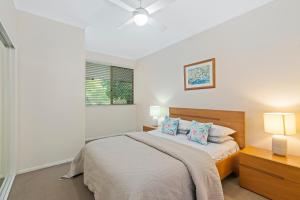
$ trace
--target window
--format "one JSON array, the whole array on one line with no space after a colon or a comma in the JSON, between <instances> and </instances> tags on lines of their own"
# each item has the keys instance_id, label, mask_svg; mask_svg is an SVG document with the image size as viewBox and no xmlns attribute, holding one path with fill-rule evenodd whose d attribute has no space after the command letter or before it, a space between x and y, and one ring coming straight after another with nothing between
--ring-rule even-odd
<instances>
[{"instance_id":1,"label":"window","mask_svg":"<svg viewBox=\"0 0 300 200\"><path fill-rule=\"evenodd\" d=\"M120 67L103 65L89 62L86 62L86 105L122 105L133 104L134 89L133 86L134 74L133 69L129 69Z\"/></svg>"}]
</instances>

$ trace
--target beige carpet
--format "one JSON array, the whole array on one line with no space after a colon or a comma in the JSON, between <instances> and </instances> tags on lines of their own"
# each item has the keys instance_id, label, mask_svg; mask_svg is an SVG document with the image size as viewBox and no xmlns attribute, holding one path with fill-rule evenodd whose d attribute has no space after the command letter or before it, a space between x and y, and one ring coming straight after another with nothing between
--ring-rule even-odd
<instances>
[{"instance_id":1,"label":"beige carpet","mask_svg":"<svg viewBox=\"0 0 300 200\"><path fill-rule=\"evenodd\" d=\"M67 180L60 180L58 179L68 171L69 164L65 164L57 166L20 175L17 176L14 182L11 192L9 196L9 200L94 200L93 195L87 188L83 183L83 176L79 176L73 179ZM223 185L225 196L225 200L263 200L264 198L244 189L240 188L238 184L238 178L232 176L223 181Z\"/></svg>"}]
</instances>

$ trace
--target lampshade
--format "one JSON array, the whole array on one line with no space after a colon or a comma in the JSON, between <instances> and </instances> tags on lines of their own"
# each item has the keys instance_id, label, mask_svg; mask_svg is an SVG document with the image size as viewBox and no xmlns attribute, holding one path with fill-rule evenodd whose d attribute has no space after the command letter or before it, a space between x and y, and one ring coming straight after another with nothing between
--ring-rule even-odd
<instances>
[{"instance_id":1,"label":"lampshade","mask_svg":"<svg viewBox=\"0 0 300 200\"><path fill-rule=\"evenodd\" d=\"M155 117L159 117L161 114L160 110L160 106L150 106L150 116Z\"/></svg>"},{"instance_id":2,"label":"lampshade","mask_svg":"<svg viewBox=\"0 0 300 200\"><path fill-rule=\"evenodd\" d=\"M283 135L291 135L296 134L296 117L294 113L265 113L264 116L264 126L265 132L272 134Z\"/></svg>"}]
</instances>

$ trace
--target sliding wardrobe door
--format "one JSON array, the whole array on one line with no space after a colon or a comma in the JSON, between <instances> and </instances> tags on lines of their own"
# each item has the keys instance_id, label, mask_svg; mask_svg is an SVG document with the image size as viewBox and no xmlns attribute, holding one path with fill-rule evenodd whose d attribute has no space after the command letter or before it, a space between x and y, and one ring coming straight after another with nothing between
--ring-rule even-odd
<instances>
[{"instance_id":1,"label":"sliding wardrobe door","mask_svg":"<svg viewBox=\"0 0 300 200\"><path fill-rule=\"evenodd\" d=\"M18 93L18 84L17 67L15 64L15 49L7 33L4 28L0 21L0 200L6 200L8 196L15 175L16 151L16 146L15 144L18 127L18 119L17 115L18 107L17 99Z\"/></svg>"},{"instance_id":2,"label":"sliding wardrobe door","mask_svg":"<svg viewBox=\"0 0 300 200\"><path fill-rule=\"evenodd\" d=\"M6 174L6 168L7 160L5 139L4 130L4 66L6 62L6 49L1 41L0 42L0 186L1 186L5 178Z\"/></svg>"}]
</instances>

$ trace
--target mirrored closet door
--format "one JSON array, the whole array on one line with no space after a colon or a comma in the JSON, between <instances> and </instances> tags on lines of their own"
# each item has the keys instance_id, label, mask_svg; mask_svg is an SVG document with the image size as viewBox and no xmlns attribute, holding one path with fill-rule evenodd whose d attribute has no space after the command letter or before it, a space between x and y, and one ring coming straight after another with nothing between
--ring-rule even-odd
<instances>
[{"instance_id":1,"label":"mirrored closet door","mask_svg":"<svg viewBox=\"0 0 300 200\"><path fill-rule=\"evenodd\" d=\"M6 61L6 48L2 42L0 40L0 186L2 185L4 181L6 176L7 160L7 154L5 140L6 140L4 126L4 117L5 119L4 112L4 84L5 86L4 79L4 68Z\"/></svg>"},{"instance_id":2,"label":"mirrored closet door","mask_svg":"<svg viewBox=\"0 0 300 200\"><path fill-rule=\"evenodd\" d=\"M9 37L1 23L0 24L0 199L7 199L12 182L14 178L15 172L15 152L15 144L17 132L17 92L17 68L14 63L15 57L15 50L13 45Z\"/></svg>"}]
</instances>

